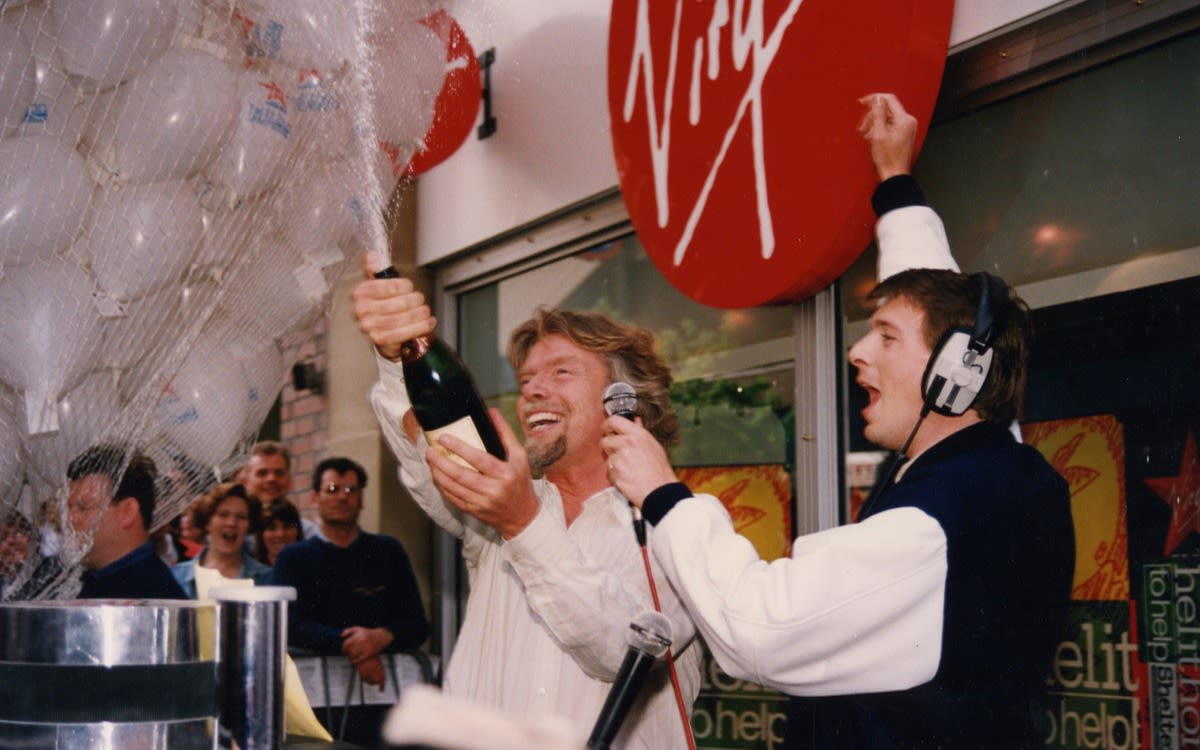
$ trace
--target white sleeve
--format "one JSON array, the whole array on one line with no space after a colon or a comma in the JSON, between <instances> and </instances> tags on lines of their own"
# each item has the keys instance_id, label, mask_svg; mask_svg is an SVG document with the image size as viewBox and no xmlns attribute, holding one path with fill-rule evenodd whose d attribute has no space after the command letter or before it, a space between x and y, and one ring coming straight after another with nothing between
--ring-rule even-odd
<instances>
[{"instance_id":1,"label":"white sleeve","mask_svg":"<svg viewBox=\"0 0 1200 750\"><path fill-rule=\"evenodd\" d=\"M940 658L947 560L945 532L933 518L913 507L885 511L862 522L796 538L791 557L768 563L760 559L749 541L735 532L728 515L716 497L701 495L680 501L655 528L653 550L721 668L729 674L793 695L806 696L844 694L906 689L930 680L936 672Z\"/></svg>"},{"instance_id":2,"label":"white sleeve","mask_svg":"<svg viewBox=\"0 0 1200 750\"><path fill-rule=\"evenodd\" d=\"M943 223L936 213L928 206L914 205L887 211L876 222L876 234L879 253L878 257L877 280L881 281L902 271L915 268L945 269L958 271L959 267L952 255Z\"/></svg>"}]
</instances>

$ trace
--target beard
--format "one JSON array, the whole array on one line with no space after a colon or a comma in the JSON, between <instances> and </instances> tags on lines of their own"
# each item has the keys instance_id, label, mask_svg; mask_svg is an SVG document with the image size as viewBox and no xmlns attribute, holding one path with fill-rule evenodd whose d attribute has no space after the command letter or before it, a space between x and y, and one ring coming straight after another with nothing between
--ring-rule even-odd
<instances>
[{"instance_id":1,"label":"beard","mask_svg":"<svg viewBox=\"0 0 1200 750\"><path fill-rule=\"evenodd\" d=\"M545 469L552 465L564 456L567 450L567 441L564 434L546 444L527 447L528 462L534 474L539 475L543 473Z\"/></svg>"}]
</instances>

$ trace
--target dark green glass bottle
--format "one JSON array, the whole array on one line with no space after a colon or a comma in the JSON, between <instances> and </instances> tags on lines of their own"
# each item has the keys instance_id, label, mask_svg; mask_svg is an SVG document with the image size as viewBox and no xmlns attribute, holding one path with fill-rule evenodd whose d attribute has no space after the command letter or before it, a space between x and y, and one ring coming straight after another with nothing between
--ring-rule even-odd
<instances>
[{"instance_id":1,"label":"dark green glass bottle","mask_svg":"<svg viewBox=\"0 0 1200 750\"><path fill-rule=\"evenodd\" d=\"M439 434L449 433L503 460L507 458L501 440L488 414L487 408L466 365L454 350L434 335L430 334L404 343L401 347L400 356L407 390L414 414L430 445L437 446L436 439ZM399 274L393 266L374 273L376 278L398 278Z\"/></svg>"},{"instance_id":2,"label":"dark green glass bottle","mask_svg":"<svg viewBox=\"0 0 1200 750\"><path fill-rule=\"evenodd\" d=\"M436 440L439 434L449 433L488 452L502 460L506 460L506 452L469 371L457 353L440 339L431 334L404 343L401 347L400 356L407 390L415 416L431 445L437 446Z\"/></svg>"}]
</instances>

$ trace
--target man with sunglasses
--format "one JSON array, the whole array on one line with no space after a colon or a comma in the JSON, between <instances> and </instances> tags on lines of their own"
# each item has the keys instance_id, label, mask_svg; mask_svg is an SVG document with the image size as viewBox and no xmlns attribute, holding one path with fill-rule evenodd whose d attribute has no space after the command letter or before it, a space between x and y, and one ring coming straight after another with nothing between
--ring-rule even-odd
<instances>
[{"instance_id":1,"label":"man with sunglasses","mask_svg":"<svg viewBox=\"0 0 1200 750\"><path fill-rule=\"evenodd\" d=\"M325 654L345 654L366 684L384 686L386 674L380 654L419 646L429 636L429 625L409 558L400 542L392 537L366 532L359 525L367 476L363 467L346 457L331 457L320 462L313 472L312 489L320 520L320 534L284 548L276 559L272 583L295 587L298 595L289 612L289 646Z\"/></svg>"}]
</instances>

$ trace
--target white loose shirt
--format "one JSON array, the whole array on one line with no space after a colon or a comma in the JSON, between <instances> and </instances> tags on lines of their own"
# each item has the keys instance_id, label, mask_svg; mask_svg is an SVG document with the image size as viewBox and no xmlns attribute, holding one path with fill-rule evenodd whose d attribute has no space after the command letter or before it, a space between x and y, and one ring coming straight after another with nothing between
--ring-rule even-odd
<instances>
[{"instance_id":1,"label":"white loose shirt","mask_svg":"<svg viewBox=\"0 0 1200 750\"><path fill-rule=\"evenodd\" d=\"M580 515L567 527L558 488L542 478L533 482L542 510L521 534L505 542L496 531L445 501L433 482L424 455L428 443L422 435L415 446L404 433L401 419L410 407L400 365L377 357L381 377L370 395L384 435L400 463L399 477L432 521L462 540L470 587L465 617L444 678L444 691L498 708L517 719L557 714L574 722L585 738L593 726L626 653L629 624L637 614L654 609L641 552L636 543L628 501L612 487L587 499ZM623 724L613 748L663 750L686 747L683 724L666 668L655 669ZM688 713L700 686L701 647L694 640L695 628L656 563L652 562L659 598L675 632L672 649Z\"/></svg>"}]
</instances>

